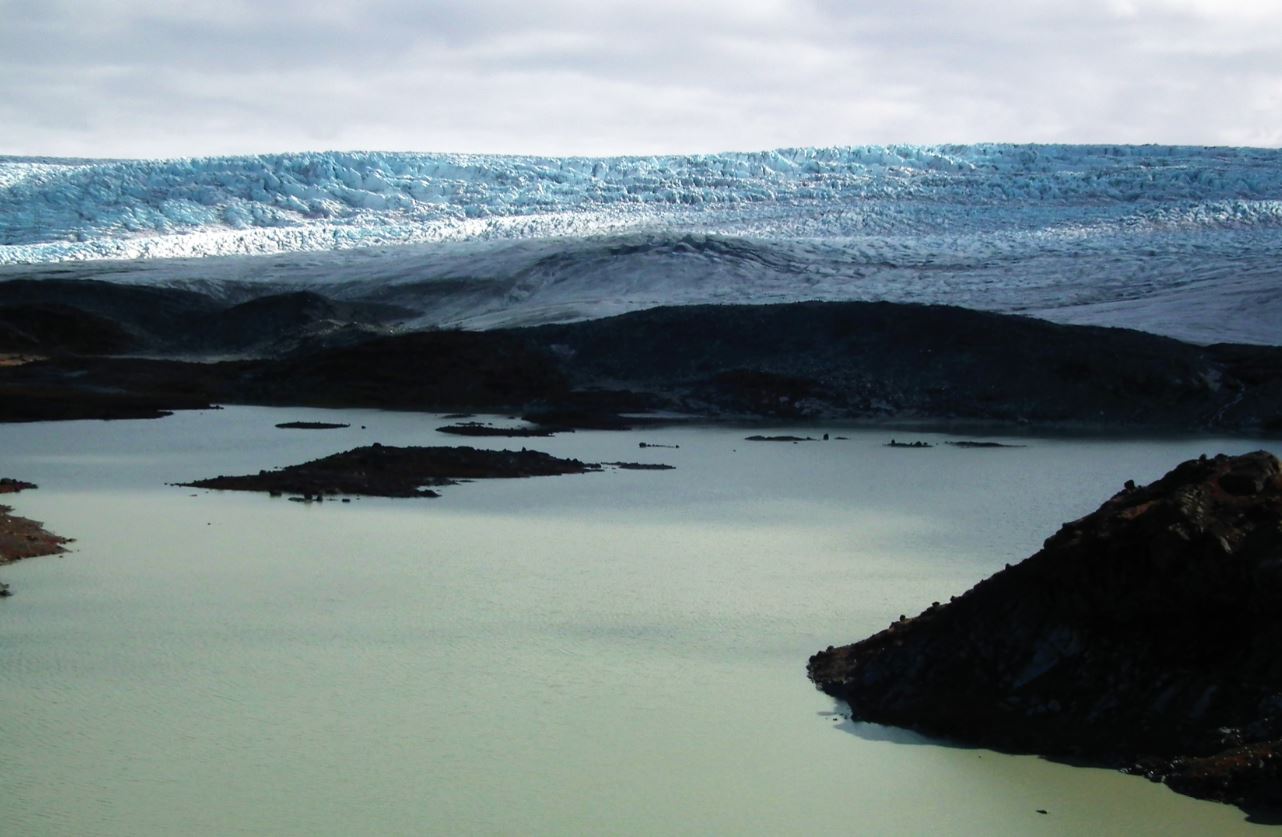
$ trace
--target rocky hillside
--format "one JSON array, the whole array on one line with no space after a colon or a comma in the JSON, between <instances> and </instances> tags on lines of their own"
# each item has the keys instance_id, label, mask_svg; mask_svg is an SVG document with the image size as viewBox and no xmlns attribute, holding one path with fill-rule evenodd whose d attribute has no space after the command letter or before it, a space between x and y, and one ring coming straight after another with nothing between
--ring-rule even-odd
<instances>
[{"instance_id":1,"label":"rocky hillside","mask_svg":"<svg viewBox=\"0 0 1282 837\"><path fill-rule=\"evenodd\" d=\"M254 296L248 290L229 298L216 297L195 290L118 284L100 280L22 279L0 282L0 352L110 354L247 356L264 357L334 345L344 345L388 334L391 326L413 312L382 303L337 301L309 291Z\"/></svg>"},{"instance_id":2,"label":"rocky hillside","mask_svg":"<svg viewBox=\"0 0 1282 837\"><path fill-rule=\"evenodd\" d=\"M854 716L998 748L1130 765L1182 792L1243 805L1282 807L1282 467L1273 455L1264 452L1185 462L1150 486L1125 488L1089 516L1065 525L1037 554L985 580L961 596L855 644L823 651L810 658L809 675L822 690L849 703Z\"/></svg>"},{"instance_id":3,"label":"rocky hillside","mask_svg":"<svg viewBox=\"0 0 1282 837\"><path fill-rule=\"evenodd\" d=\"M1080 424L1115 427L1242 428L1282 427L1282 349L1268 347L1196 346L1131 330L1058 325L1031 318L989 313L947 306L856 302L661 308L595 321L530 329L524 332L541 347L553 350L568 379L579 384L669 393L697 412L800 417L961 419L1034 424Z\"/></svg>"},{"instance_id":4,"label":"rocky hillside","mask_svg":"<svg viewBox=\"0 0 1282 837\"><path fill-rule=\"evenodd\" d=\"M1282 432L1282 348L1263 346L1197 346L1130 330L1057 325L1040 320L943 306L856 302L664 307L599 320L524 329L390 333L398 311L388 306L333 301L312 293L279 294L234 303L186 291L114 286L107 282L42 281L0 283L0 352L48 359L0 372L0 419L145 414L211 401L437 410L507 410L550 415L588 426L616 426L609 414L659 408L707 416L920 421L974 421L1024 426L1143 430ZM149 365L129 358L185 356L182 366Z\"/></svg>"}]
</instances>

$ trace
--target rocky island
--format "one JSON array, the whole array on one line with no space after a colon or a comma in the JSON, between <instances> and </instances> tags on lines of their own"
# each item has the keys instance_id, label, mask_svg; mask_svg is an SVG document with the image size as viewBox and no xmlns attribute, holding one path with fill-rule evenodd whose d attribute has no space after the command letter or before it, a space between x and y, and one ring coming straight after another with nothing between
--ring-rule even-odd
<instances>
[{"instance_id":1,"label":"rocky island","mask_svg":"<svg viewBox=\"0 0 1282 837\"><path fill-rule=\"evenodd\" d=\"M1249 812L1282 810L1282 467L1272 454L1260 452L1187 461L1147 487L1128 485L1089 516L1064 525L1035 555L990 577L947 604L936 603L915 618L902 618L883 631L856 644L820 651L809 660L808 676L825 692L849 704L854 717L1004 750L1056 756L1127 768L1189 795L1237 804Z\"/></svg>"},{"instance_id":2,"label":"rocky island","mask_svg":"<svg viewBox=\"0 0 1282 837\"><path fill-rule=\"evenodd\" d=\"M352 425L345 423L324 422L316 421L292 421L279 423L274 426L279 429L318 430L322 430L343 429L348 428Z\"/></svg>"},{"instance_id":3,"label":"rocky island","mask_svg":"<svg viewBox=\"0 0 1282 837\"><path fill-rule=\"evenodd\" d=\"M553 435L558 431L544 427L498 427L480 422L472 421L437 427L437 432L454 435L478 437L548 437Z\"/></svg>"},{"instance_id":4,"label":"rocky island","mask_svg":"<svg viewBox=\"0 0 1282 837\"><path fill-rule=\"evenodd\" d=\"M436 497L440 495L431 488L454 484L461 480L488 478L512 478L584 473L601 469L599 465L555 457L538 451L494 451L463 447L395 447L376 443L301 464L251 475L214 477L180 484L185 486L225 490L260 491L274 494L293 493L308 498L341 495L393 497Z\"/></svg>"}]
</instances>

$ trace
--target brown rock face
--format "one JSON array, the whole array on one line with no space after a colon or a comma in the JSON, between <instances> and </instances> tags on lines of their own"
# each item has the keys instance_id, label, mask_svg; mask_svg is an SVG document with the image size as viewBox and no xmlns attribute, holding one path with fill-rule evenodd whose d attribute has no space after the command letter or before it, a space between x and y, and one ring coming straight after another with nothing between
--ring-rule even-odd
<instances>
[{"instance_id":1,"label":"brown rock face","mask_svg":"<svg viewBox=\"0 0 1282 837\"><path fill-rule=\"evenodd\" d=\"M1282 467L1274 456L1261 452L1185 462L1152 485L1122 490L1089 516L1065 525L1034 556L985 580L948 605L933 608L854 645L823 651L810 659L809 675L823 691L848 702L857 717L1016 751L1075 756L1113 764L1143 761L1143 771L1185 793L1253 806L1282 806L1279 760L1282 756Z\"/></svg>"}]
</instances>

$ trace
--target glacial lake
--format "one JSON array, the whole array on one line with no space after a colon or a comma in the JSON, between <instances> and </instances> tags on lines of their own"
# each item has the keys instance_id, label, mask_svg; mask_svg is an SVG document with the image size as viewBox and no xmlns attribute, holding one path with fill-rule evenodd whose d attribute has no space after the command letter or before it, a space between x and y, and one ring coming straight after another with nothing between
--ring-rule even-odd
<instances>
[{"instance_id":1,"label":"glacial lake","mask_svg":"<svg viewBox=\"0 0 1282 837\"><path fill-rule=\"evenodd\" d=\"M1188 457L1271 446L1247 439L993 438L1025 447L969 450L938 443L974 436L828 427L673 427L623 433L581 432L544 439L465 439L436 433L441 417L411 413L232 407L157 420L0 425L0 475L35 481L41 488L0 500L75 541L72 552L0 568L16 596L0 603L0 832L18 835L437 834L1261 834L1236 808L1192 800L1137 777L936 742L904 731L852 722L804 676L813 651L862 638L1029 555L1065 521L1092 511L1127 479L1148 482ZM261 494L195 490L168 483L287 465L372 442L536 449L590 461L665 462L673 471L610 471L585 475L471 483L444 488L440 499L298 503ZM849 437L793 444L745 442L749 433L820 435ZM275 423L298 419L352 423L341 431L279 430ZM930 449L888 449L890 437L937 443Z\"/></svg>"}]
</instances>

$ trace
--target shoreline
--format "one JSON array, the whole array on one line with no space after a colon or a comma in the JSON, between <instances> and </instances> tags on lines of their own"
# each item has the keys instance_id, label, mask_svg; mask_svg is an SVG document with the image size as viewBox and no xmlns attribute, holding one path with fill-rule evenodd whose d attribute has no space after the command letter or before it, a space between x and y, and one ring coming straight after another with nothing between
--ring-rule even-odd
<instances>
[{"instance_id":1,"label":"shoreline","mask_svg":"<svg viewBox=\"0 0 1282 837\"><path fill-rule=\"evenodd\" d=\"M42 522L15 515L11 506L0 503L0 566L6 566L26 559L64 553L68 551L64 545L73 540L55 534L45 529ZM15 494L25 490L36 489L36 485L9 478L0 478L0 494ZM7 584L0 582L0 597L7 597L13 594Z\"/></svg>"}]
</instances>

